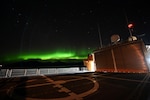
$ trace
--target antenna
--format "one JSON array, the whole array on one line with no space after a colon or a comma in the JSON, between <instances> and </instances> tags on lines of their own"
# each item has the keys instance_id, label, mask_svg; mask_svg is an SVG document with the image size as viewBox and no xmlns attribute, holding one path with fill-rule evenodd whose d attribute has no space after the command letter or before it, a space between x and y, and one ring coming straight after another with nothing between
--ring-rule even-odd
<instances>
[{"instance_id":1,"label":"antenna","mask_svg":"<svg viewBox=\"0 0 150 100\"><path fill-rule=\"evenodd\" d=\"M102 41L100 32L100 28L99 24L97 24L98 28L99 38L100 48L102 48Z\"/></svg>"},{"instance_id":2,"label":"antenna","mask_svg":"<svg viewBox=\"0 0 150 100\"><path fill-rule=\"evenodd\" d=\"M130 32L130 37L132 37L132 33L129 26L130 25L128 20L127 15L125 11L124 9L126 20L128 26L129 34ZM131 25L132 25L132 24L131 23Z\"/></svg>"}]
</instances>

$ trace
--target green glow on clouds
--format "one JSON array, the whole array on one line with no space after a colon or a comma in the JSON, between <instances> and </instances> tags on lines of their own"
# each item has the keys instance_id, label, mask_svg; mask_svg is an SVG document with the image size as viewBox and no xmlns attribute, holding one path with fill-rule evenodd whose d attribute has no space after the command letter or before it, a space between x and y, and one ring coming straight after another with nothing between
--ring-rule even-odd
<instances>
[{"instance_id":1,"label":"green glow on clouds","mask_svg":"<svg viewBox=\"0 0 150 100\"><path fill-rule=\"evenodd\" d=\"M73 53L57 52L56 53L50 54L28 54L19 56L19 58L21 58L25 60L32 59L39 59L43 60L52 59L69 59L76 58L75 54Z\"/></svg>"},{"instance_id":2,"label":"green glow on clouds","mask_svg":"<svg viewBox=\"0 0 150 100\"><path fill-rule=\"evenodd\" d=\"M81 50L75 50L77 51L73 50L59 50L47 52L30 52L26 53L24 52L20 54L7 55L6 59L4 60L9 61L15 61L19 60L23 59L21 60L36 59L46 60L53 59L83 59L87 58L88 53L90 53L90 51L88 50L84 50L85 49Z\"/></svg>"}]
</instances>

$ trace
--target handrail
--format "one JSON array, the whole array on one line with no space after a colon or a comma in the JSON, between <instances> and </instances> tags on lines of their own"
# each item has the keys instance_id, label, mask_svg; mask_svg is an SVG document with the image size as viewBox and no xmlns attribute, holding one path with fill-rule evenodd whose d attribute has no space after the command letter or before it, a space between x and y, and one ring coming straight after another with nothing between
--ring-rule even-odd
<instances>
[{"instance_id":1,"label":"handrail","mask_svg":"<svg viewBox=\"0 0 150 100\"><path fill-rule=\"evenodd\" d=\"M16 77L28 76L39 75L48 74L46 75L51 74L62 74L77 73L88 72L87 68L85 67L80 68L82 67L72 67L70 68L40 68L26 69L1 69L0 72L0 78L3 78Z\"/></svg>"}]
</instances>

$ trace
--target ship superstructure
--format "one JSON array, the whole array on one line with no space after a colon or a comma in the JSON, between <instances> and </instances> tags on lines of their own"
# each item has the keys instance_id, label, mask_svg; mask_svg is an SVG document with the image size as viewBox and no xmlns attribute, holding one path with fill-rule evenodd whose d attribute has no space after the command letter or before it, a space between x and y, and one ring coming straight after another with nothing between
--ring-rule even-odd
<instances>
[{"instance_id":1,"label":"ship superstructure","mask_svg":"<svg viewBox=\"0 0 150 100\"><path fill-rule=\"evenodd\" d=\"M113 42L112 45L95 50L90 54L88 55L87 59L84 60L84 64L87 68L89 71L106 72L115 72L132 73L145 73L149 72L149 63L148 61L149 57L149 53L143 41L138 39L134 37L130 38L128 38L128 41L122 42L118 42L117 40L119 39L117 35L116 35L112 37L114 37L115 38L111 38Z\"/></svg>"}]
</instances>

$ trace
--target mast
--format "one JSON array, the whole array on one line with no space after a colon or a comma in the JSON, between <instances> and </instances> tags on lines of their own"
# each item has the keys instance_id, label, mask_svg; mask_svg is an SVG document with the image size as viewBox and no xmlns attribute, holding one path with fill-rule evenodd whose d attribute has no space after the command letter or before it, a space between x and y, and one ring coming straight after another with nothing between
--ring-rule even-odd
<instances>
[{"instance_id":1,"label":"mast","mask_svg":"<svg viewBox=\"0 0 150 100\"><path fill-rule=\"evenodd\" d=\"M99 38L100 48L102 48L102 40L100 31L100 27L99 24L97 24L98 28Z\"/></svg>"},{"instance_id":2,"label":"mast","mask_svg":"<svg viewBox=\"0 0 150 100\"><path fill-rule=\"evenodd\" d=\"M129 34L130 32L130 36L132 39L132 34L131 29L129 25L130 25L132 24L129 24L129 23L126 12L124 10L126 21L128 26ZM132 27L133 26L131 26L131 27Z\"/></svg>"}]
</instances>

